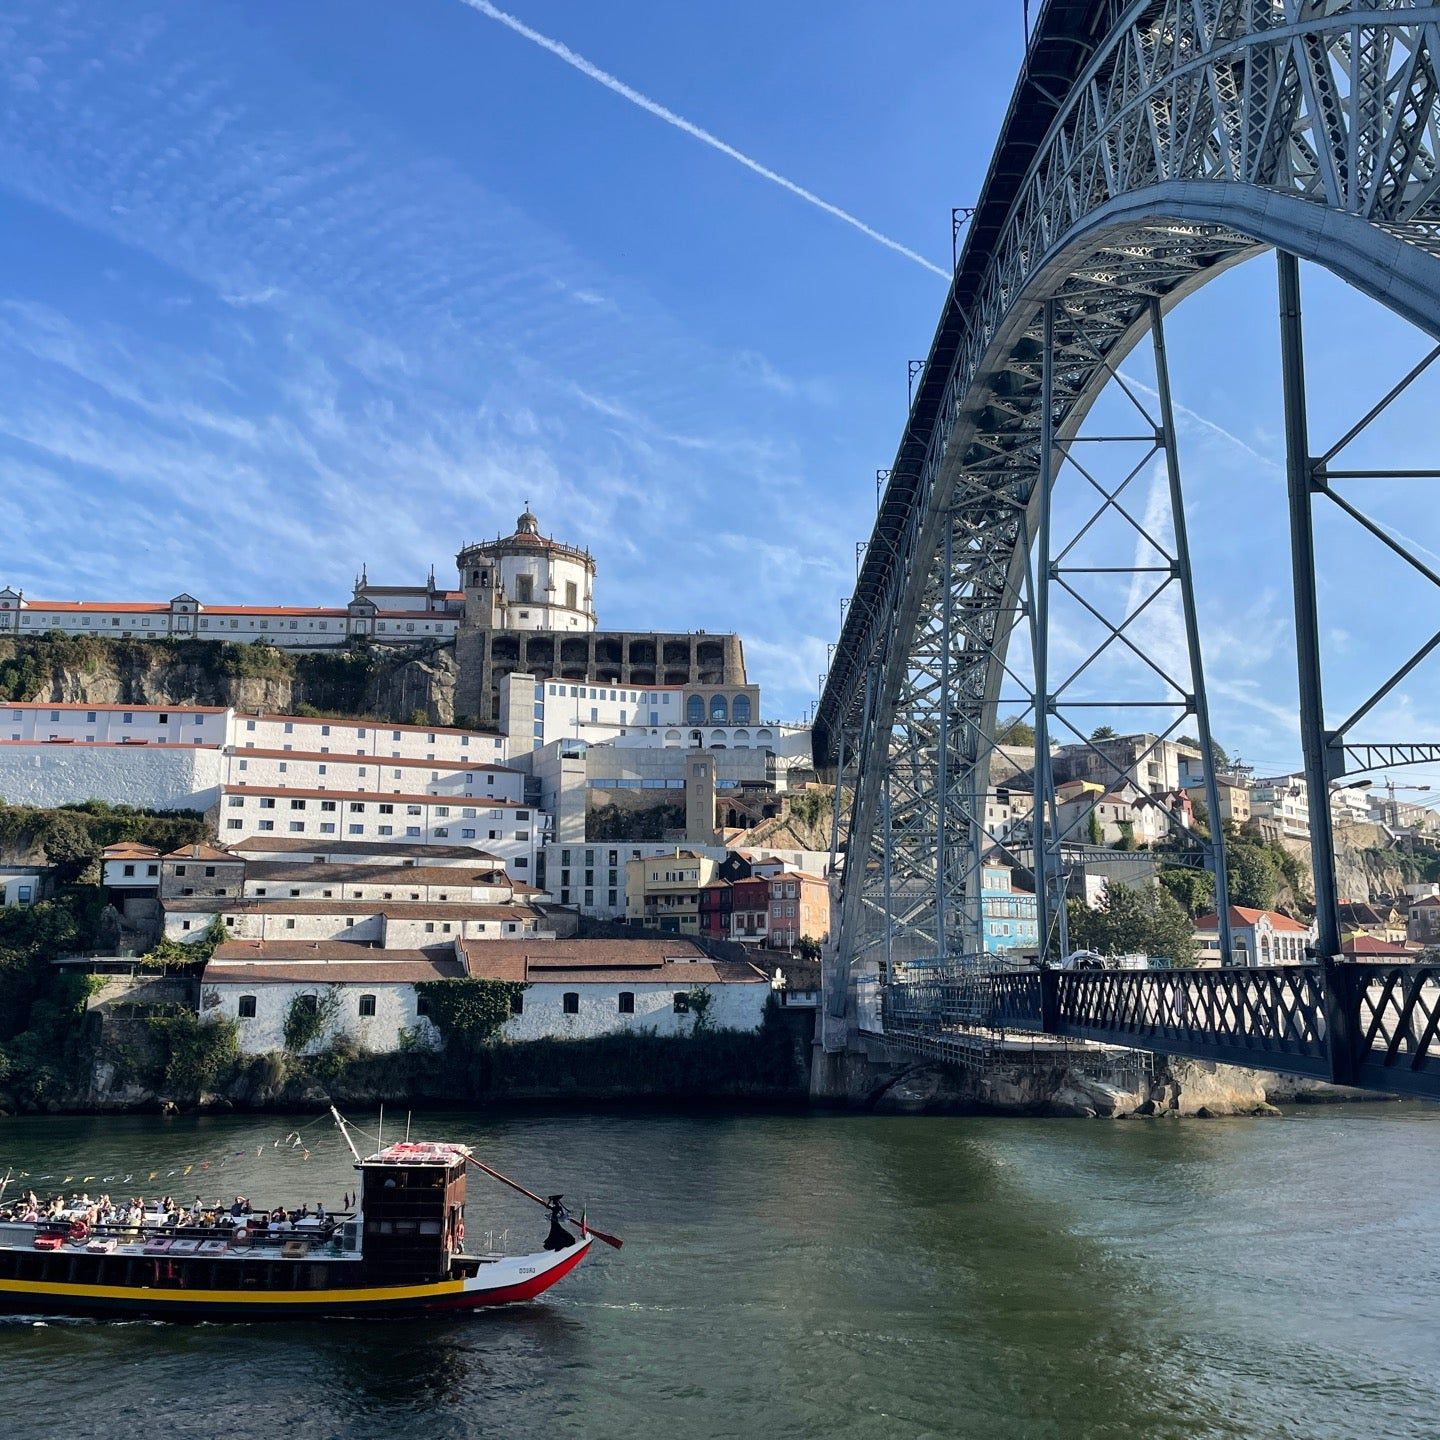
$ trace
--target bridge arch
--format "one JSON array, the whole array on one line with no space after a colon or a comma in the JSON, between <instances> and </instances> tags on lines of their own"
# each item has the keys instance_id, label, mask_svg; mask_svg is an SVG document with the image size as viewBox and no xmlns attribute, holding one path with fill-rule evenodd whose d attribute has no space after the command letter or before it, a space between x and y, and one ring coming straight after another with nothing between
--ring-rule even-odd
<instances>
[{"instance_id":1,"label":"bridge arch","mask_svg":"<svg viewBox=\"0 0 1440 1440\"><path fill-rule=\"evenodd\" d=\"M1150 331L1152 320L1225 269L1270 247L1315 262L1434 337L1440 335L1440 208L1435 155L1440 37L1433 7L1326 0L1052 0L1046 7L917 394L817 712L816 764L854 780L835 979L898 930L923 954L947 954L947 889L961 902L966 880L952 853L979 844L978 823L962 800L983 793L1000 683L1034 536L1041 467L1043 316L1057 300L1080 307L1103 336L1088 366L1068 351L1050 422L1057 443L1076 433L1116 364ZM1039 137L1026 112L1049 103L1051 123ZM935 645L942 610L946 635L959 625L967 642Z\"/></svg>"}]
</instances>

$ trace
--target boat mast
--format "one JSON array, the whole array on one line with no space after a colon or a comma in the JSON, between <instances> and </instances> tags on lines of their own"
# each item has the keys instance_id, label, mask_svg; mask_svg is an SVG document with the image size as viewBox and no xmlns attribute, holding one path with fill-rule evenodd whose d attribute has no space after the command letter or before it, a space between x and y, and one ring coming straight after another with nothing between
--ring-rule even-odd
<instances>
[{"instance_id":1,"label":"boat mast","mask_svg":"<svg viewBox=\"0 0 1440 1440\"><path fill-rule=\"evenodd\" d=\"M361 1157L350 1136L344 1119L332 1104L329 1108L330 1113L336 1123L345 1142L357 1164L361 1163Z\"/></svg>"}]
</instances>

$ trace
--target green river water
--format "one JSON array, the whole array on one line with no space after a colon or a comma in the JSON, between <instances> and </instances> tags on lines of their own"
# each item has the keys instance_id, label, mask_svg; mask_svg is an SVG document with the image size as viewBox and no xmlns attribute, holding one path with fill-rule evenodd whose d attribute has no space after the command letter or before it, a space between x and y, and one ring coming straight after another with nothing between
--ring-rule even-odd
<instances>
[{"instance_id":1,"label":"green river water","mask_svg":"<svg viewBox=\"0 0 1440 1440\"><path fill-rule=\"evenodd\" d=\"M1381 1104L1300 1109L1279 1119L1115 1122L784 1115L544 1114L498 1119L458 1113L417 1116L416 1138L467 1140L491 1163L544 1191L561 1190L627 1241L622 1253L602 1249L540 1302L459 1320L226 1325L10 1321L0 1325L0 1435L310 1440L314 1437L869 1437L1355 1437L1440 1436L1440 1109ZM305 1148L272 1144L302 1122L293 1117L0 1120L0 1165L111 1189L335 1205L352 1182L347 1155L327 1121L303 1130ZM545 1230L541 1212L471 1181L470 1239L506 1231L504 1249L536 1248Z\"/></svg>"}]
</instances>

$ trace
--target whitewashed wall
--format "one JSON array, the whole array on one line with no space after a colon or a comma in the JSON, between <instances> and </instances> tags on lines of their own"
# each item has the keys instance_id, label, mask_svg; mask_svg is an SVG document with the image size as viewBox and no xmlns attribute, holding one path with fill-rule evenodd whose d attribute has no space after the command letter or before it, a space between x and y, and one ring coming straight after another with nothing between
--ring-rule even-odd
<instances>
[{"instance_id":1,"label":"whitewashed wall","mask_svg":"<svg viewBox=\"0 0 1440 1440\"><path fill-rule=\"evenodd\" d=\"M488 805L482 800L471 807L426 796L391 797L377 796L358 800L291 796L278 788L272 796L225 793L219 816L219 839L226 844L254 836L344 841L389 841L419 845L472 845L503 860L511 876L531 882L536 872L535 855L545 839L545 815L532 807ZM273 807L262 804L266 798L274 801Z\"/></svg>"},{"instance_id":2,"label":"whitewashed wall","mask_svg":"<svg viewBox=\"0 0 1440 1440\"><path fill-rule=\"evenodd\" d=\"M514 920L466 918L433 919L384 917L381 913L358 914L338 902L331 913L294 915L239 910L226 913L227 931L235 940L301 941L348 941L377 945L385 949L418 949L452 942L456 939L555 939L555 932L533 915ZM165 935L183 944L202 939L213 919L214 912L171 909L165 913Z\"/></svg>"},{"instance_id":3,"label":"whitewashed wall","mask_svg":"<svg viewBox=\"0 0 1440 1440\"><path fill-rule=\"evenodd\" d=\"M239 911L227 913L227 931L233 939L308 941L341 940L377 944L383 939L383 922L378 913L354 915L337 908L336 913L321 915L285 915ZM165 913L165 935L184 944L200 939L214 918L214 912L193 912L171 909Z\"/></svg>"},{"instance_id":4,"label":"whitewashed wall","mask_svg":"<svg viewBox=\"0 0 1440 1440\"><path fill-rule=\"evenodd\" d=\"M524 777L520 772L486 767L487 762L421 761L386 764L386 760L349 755L293 753L282 756L249 752L243 747L230 754L227 779L230 784L366 792L386 795L419 793L448 798L502 799L519 803L524 799Z\"/></svg>"},{"instance_id":5,"label":"whitewashed wall","mask_svg":"<svg viewBox=\"0 0 1440 1440\"><path fill-rule=\"evenodd\" d=\"M523 1013L510 1018L501 1034L503 1039L585 1038L632 1030L654 1030L661 1035L690 1034L696 1021L693 1013L677 1014L674 1010L674 993L700 987L684 982L647 983L640 981L598 984L534 982L523 993ZM760 1027L771 988L763 982L705 985L713 997L707 1019L710 1028L753 1032ZM618 996L623 990L635 994L635 1014L621 1014L618 1009ZM578 1014L564 1014L563 997L566 992L579 993Z\"/></svg>"},{"instance_id":6,"label":"whitewashed wall","mask_svg":"<svg viewBox=\"0 0 1440 1440\"><path fill-rule=\"evenodd\" d=\"M299 751L318 752L326 746L334 753L377 757L503 763L504 737L484 732L387 725L291 716L240 716L235 718L230 742L238 747L252 746L259 749L283 749L288 745Z\"/></svg>"},{"instance_id":7,"label":"whitewashed wall","mask_svg":"<svg viewBox=\"0 0 1440 1440\"><path fill-rule=\"evenodd\" d=\"M513 897L509 885L473 885L456 882L414 884L404 874L406 867L392 866L395 874L393 879L360 882L332 880L314 881L304 878L292 881L268 882L246 881L246 898L285 899L392 900L398 903L427 902L469 902L477 904L507 904ZM463 876L466 872L461 868L456 875Z\"/></svg>"},{"instance_id":8,"label":"whitewashed wall","mask_svg":"<svg viewBox=\"0 0 1440 1440\"><path fill-rule=\"evenodd\" d=\"M161 742L218 746L226 742L228 711L214 708L178 708L28 703L0 705L0 740L67 740L76 742L113 743Z\"/></svg>"},{"instance_id":9,"label":"whitewashed wall","mask_svg":"<svg viewBox=\"0 0 1440 1440\"><path fill-rule=\"evenodd\" d=\"M534 554L500 556L499 577L508 603L505 613L505 627L514 630L548 630L588 632L595 626L589 571L582 562L541 550ZM521 576L529 577L533 597L527 603L519 600ZM566 607L567 582L576 585L577 609Z\"/></svg>"},{"instance_id":10,"label":"whitewashed wall","mask_svg":"<svg viewBox=\"0 0 1440 1440\"><path fill-rule=\"evenodd\" d=\"M138 807L206 811L217 803L224 765L222 751L212 748L93 745L14 744L0 742L0 798L9 803L48 807L94 800Z\"/></svg>"},{"instance_id":11,"label":"whitewashed wall","mask_svg":"<svg viewBox=\"0 0 1440 1440\"><path fill-rule=\"evenodd\" d=\"M543 925L537 916L511 920L489 919L465 919L433 920L387 917L384 929L384 946L390 949L416 949L450 942L457 938L474 939L497 939L518 938L555 939L555 931Z\"/></svg>"},{"instance_id":12,"label":"whitewashed wall","mask_svg":"<svg viewBox=\"0 0 1440 1440\"><path fill-rule=\"evenodd\" d=\"M652 1030L663 1035L691 1034L695 1015L674 1013L674 990L692 987L667 984L660 986L637 983L629 986L533 984L524 993L524 1012L506 1022L500 1038L510 1040L588 1038L631 1030ZM429 1021L417 1015L414 985L395 983L346 983L337 987L341 1011L327 1033L308 1048L308 1054L325 1050L338 1034L351 1035L368 1050L381 1053L398 1049L402 1029L418 1030L432 1044L439 1038ZM236 1021L242 1052L255 1054L284 1049L284 1024L295 995L325 993L328 987L316 981L205 985L205 1001L217 995L218 1004L204 1004L203 1015L221 1015ZM708 1019L711 1028L754 1032L760 1027L771 990L766 984L709 985L713 999ZM636 995L636 1013L622 1015L618 1010L618 994L626 987ZM361 994L376 995L376 1016L362 1019L357 1012ZM255 1018L238 1019L239 998L248 993L256 998ZM580 992L579 1014L565 1015L562 996L568 989Z\"/></svg>"},{"instance_id":13,"label":"whitewashed wall","mask_svg":"<svg viewBox=\"0 0 1440 1440\"><path fill-rule=\"evenodd\" d=\"M326 1051L337 1035L348 1035L372 1053L390 1053L399 1048L402 1029L417 1031L430 1046L438 1043L438 1034L428 1019L417 1015L415 986L407 983L349 982L336 986L341 1010L326 1033L305 1049L307 1054ZM305 994L325 995L330 986L316 982L270 982L264 983L206 985L202 997L202 1016L220 1015L235 1021L242 1053L261 1054L284 1049L284 1026L294 996ZM250 994L256 998L255 1018L238 1019L239 998ZM373 994L376 998L376 1016L361 1018L358 1013L360 995ZM218 1004L205 1005L211 995L218 997Z\"/></svg>"}]
</instances>

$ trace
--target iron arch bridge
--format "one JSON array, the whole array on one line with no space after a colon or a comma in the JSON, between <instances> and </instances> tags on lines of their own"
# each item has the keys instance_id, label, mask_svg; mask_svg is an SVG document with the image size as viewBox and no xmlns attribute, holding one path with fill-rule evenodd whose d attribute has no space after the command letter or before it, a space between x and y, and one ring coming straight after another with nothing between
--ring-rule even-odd
<instances>
[{"instance_id":1,"label":"iron arch bridge","mask_svg":"<svg viewBox=\"0 0 1440 1440\"><path fill-rule=\"evenodd\" d=\"M1305 776L1312 798L1376 766L1440 760L1440 744L1382 734L1361 742L1368 716L1438 644L1431 639L1344 721L1326 716L1315 595L1314 508L1332 503L1432 585L1440 579L1351 498L1367 477L1424 472L1346 469L1344 450L1440 353L1435 349L1386 395L1364 397L1332 436L1311 442L1307 421L1298 260L1314 261L1432 337L1440 337L1440 10L1433 0L1047 0L1036 27L913 400L816 712L816 765L851 795L835 950L826 968L826 1046L837 1047L857 1028L856 976L869 976L896 995L903 984L946 983L982 962L983 858L996 839L989 823L998 716L1019 690L1035 729L1030 840L1042 947L1064 949L1066 868L1085 845L1055 794L1050 742L1086 738L1081 667L1056 665L1050 646L1051 609L1060 596L1088 611L1103 630L1101 649L1130 654L1149 686L1135 703L1154 717L1157 742L1186 728L1199 737L1209 815L1220 816L1181 488L1181 469L1164 341L1164 314L1220 272L1268 249L1275 251ZM1147 564L1080 566L1075 538L1057 532L1052 495L1067 470L1092 492L1092 516L1129 524L1144 543ZM1340 952L1330 805L1311 803L1321 966ZM1144 650L1135 617L1167 587L1185 619L1185 673ZM1161 536L1136 515L1126 486L1157 461L1168 475L1171 526ZM1080 429L1107 384L1117 386L1132 409L1125 433L1091 437ZM1215 874L1224 958L1230 958L1223 848L1197 839L1187 860ZM1128 603L1110 612L1085 591L1084 573L1128 571ZM1154 387L1128 385L1119 367L1137 347L1153 356Z\"/></svg>"}]
</instances>

